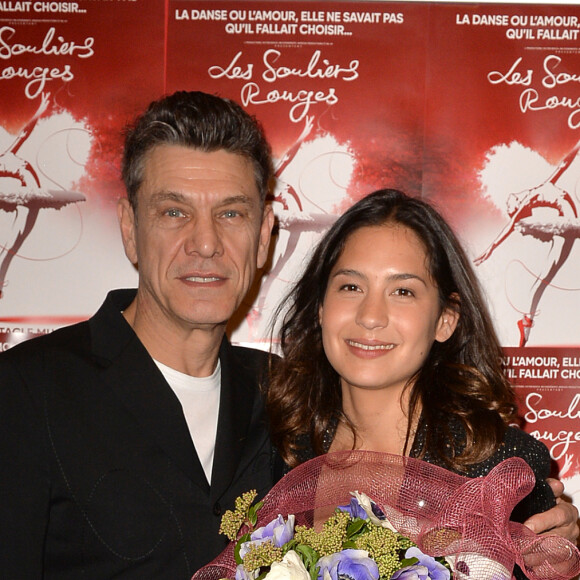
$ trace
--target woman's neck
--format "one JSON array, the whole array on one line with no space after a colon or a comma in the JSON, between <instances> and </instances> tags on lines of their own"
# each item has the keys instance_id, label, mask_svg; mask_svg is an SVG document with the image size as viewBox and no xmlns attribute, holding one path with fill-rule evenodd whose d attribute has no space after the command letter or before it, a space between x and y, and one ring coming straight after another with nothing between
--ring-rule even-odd
<instances>
[{"instance_id":1,"label":"woman's neck","mask_svg":"<svg viewBox=\"0 0 580 580\"><path fill-rule=\"evenodd\" d=\"M335 451L355 448L397 454L403 454L407 434L408 420L407 412L408 406L408 389L397 392L386 390L368 390L343 388L343 413L354 426L356 431L356 442L349 427L343 422L339 423L330 451Z\"/></svg>"}]
</instances>

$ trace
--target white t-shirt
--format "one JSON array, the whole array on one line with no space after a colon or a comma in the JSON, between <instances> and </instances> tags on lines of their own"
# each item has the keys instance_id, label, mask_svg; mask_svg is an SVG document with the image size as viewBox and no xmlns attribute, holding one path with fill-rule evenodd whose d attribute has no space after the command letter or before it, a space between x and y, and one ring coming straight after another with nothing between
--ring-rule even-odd
<instances>
[{"instance_id":1,"label":"white t-shirt","mask_svg":"<svg viewBox=\"0 0 580 580\"><path fill-rule=\"evenodd\" d=\"M221 368L219 358L218 363L212 376L199 378L182 373L163 364L158 361L155 362L181 403L185 418L198 455L208 481L211 482L212 469L216 438L220 396Z\"/></svg>"}]
</instances>

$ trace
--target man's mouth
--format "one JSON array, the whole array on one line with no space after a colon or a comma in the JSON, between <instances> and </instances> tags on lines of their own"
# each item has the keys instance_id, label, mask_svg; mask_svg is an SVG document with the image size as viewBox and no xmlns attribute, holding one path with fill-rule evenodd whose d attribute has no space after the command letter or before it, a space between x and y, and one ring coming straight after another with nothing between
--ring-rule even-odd
<instances>
[{"instance_id":1,"label":"man's mouth","mask_svg":"<svg viewBox=\"0 0 580 580\"><path fill-rule=\"evenodd\" d=\"M185 277L185 280L190 282L199 283L208 283L217 282L221 280L222 280L222 278L214 276L187 276L189 277Z\"/></svg>"}]
</instances>

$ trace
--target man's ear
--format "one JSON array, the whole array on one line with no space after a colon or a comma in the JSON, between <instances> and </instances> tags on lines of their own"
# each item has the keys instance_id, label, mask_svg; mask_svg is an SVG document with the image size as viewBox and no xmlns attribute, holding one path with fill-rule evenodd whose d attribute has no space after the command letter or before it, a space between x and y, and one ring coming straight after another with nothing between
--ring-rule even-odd
<instances>
[{"instance_id":1,"label":"man's ear","mask_svg":"<svg viewBox=\"0 0 580 580\"><path fill-rule=\"evenodd\" d=\"M257 268L259 269L263 267L268 258L268 253L271 237L272 230L274 225L274 214L271 206L267 204L264 208L264 213L260 229L257 257Z\"/></svg>"},{"instance_id":2,"label":"man's ear","mask_svg":"<svg viewBox=\"0 0 580 580\"><path fill-rule=\"evenodd\" d=\"M458 324L460 316L460 304L458 295L454 294L451 297L452 304L446 307L445 307L439 318L435 336L435 340L439 342L444 342L452 336Z\"/></svg>"},{"instance_id":3,"label":"man's ear","mask_svg":"<svg viewBox=\"0 0 580 580\"><path fill-rule=\"evenodd\" d=\"M122 198L118 201L117 208L117 213L119 221L122 239L126 256L128 257L132 264L137 265L136 234L136 217L132 206L127 198Z\"/></svg>"}]
</instances>

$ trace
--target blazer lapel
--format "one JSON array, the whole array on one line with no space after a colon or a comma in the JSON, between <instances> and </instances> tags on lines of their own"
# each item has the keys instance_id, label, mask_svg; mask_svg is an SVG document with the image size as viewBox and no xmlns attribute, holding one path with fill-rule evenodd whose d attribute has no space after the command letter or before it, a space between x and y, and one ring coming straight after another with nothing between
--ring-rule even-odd
<instances>
[{"instance_id":1,"label":"blazer lapel","mask_svg":"<svg viewBox=\"0 0 580 580\"><path fill-rule=\"evenodd\" d=\"M93 356L104 369L103 375L104 381L141 427L145 437L162 449L185 474L202 489L209 494L209 486L189 432L179 401L150 356L130 326L119 313L128 306L134 296L134 292L116 291L110 293L105 303L90 321Z\"/></svg>"},{"instance_id":2,"label":"blazer lapel","mask_svg":"<svg viewBox=\"0 0 580 580\"><path fill-rule=\"evenodd\" d=\"M118 368L115 389L124 404L143 428L144 433L160 447L186 475L209 494L209 485L188 429L179 400L151 358L145 359L139 352L126 352L124 356L126 363ZM143 348L139 341L136 350Z\"/></svg>"},{"instance_id":3,"label":"blazer lapel","mask_svg":"<svg viewBox=\"0 0 580 580\"><path fill-rule=\"evenodd\" d=\"M225 337L220 348L221 378L220 407L214 461L212 471L211 494L212 501L218 499L230 485L242 458L247 444L247 435L257 394L257 378L251 370L244 367L243 362L236 359L234 351Z\"/></svg>"}]
</instances>

